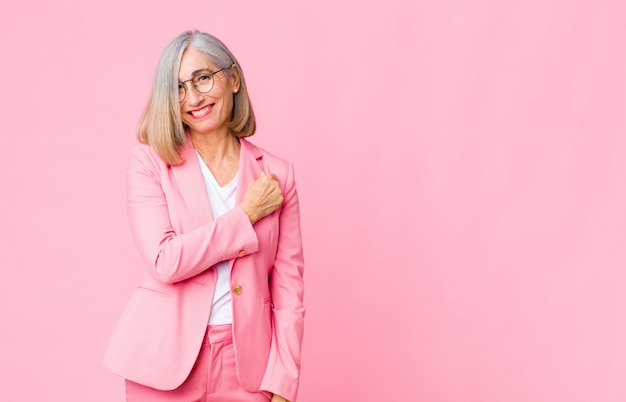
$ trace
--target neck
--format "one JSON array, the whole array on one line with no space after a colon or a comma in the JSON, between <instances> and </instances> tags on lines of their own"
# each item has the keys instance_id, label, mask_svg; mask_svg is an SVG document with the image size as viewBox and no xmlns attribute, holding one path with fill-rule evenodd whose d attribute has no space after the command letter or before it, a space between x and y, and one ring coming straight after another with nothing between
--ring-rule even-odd
<instances>
[{"instance_id":1,"label":"neck","mask_svg":"<svg viewBox=\"0 0 626 402\"><path fill-rule=\"evenodd\" d=\"M200 154L206 162L215 163L219 163L225 159L232 156L238 156L240 144L237 138L228 131L223 133L203 134L191 133L191 139L194 147Z\"/></svg>"}]
</instances>

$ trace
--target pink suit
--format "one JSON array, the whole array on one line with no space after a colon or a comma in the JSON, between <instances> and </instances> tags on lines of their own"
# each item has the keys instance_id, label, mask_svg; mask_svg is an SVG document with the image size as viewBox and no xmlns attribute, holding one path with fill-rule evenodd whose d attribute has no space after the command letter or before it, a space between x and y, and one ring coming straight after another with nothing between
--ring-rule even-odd
<instances>
[{"instance_id":1,"label":"pink suit","mask_svg":"<svg viewBox=\"0 0 626 402\"><path fill-rule=\"evenodd\" d=\"M303 302L303 263L298 200L292 166L241 138L239 173L236 205L240 204L250 182L258 178L263 172L276 174L285 199L281 207L252 226L245 212L237 206L216 220L213 219L198 160L190 142L180 151L186 162L175 166L167 166L148 145L138 145L131 151L128 169L128 210L131 228L138 248L147 268L147 272L134 292L116 328L104 357L104 364L111 371L135 382L162 390L172 390L181 385L189 374L197 357L206 331L216 278L213 267L217 262L229 260L231 268L230 278L233 314L233 340L239 382L248 391L266 390L294 401L298 391L304 311Z\"/></svg>"}]
</instances>

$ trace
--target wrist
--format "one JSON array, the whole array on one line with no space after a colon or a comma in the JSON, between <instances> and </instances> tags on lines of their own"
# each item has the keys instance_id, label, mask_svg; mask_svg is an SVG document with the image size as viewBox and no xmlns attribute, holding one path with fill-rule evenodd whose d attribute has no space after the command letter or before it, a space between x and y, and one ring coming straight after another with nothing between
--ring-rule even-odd
<instances>
[{"instance_id":1,"label":"wrist","mask_svg":"<svg viewBox=\"0 0 626 402\"><path fill-rule=\"evenodd\" d=\"M248 217L252 225L254 225L259 219L258 215L248 208L248 207L243 204L239 206L240 207Z\"/></svg>"}]
</instances>

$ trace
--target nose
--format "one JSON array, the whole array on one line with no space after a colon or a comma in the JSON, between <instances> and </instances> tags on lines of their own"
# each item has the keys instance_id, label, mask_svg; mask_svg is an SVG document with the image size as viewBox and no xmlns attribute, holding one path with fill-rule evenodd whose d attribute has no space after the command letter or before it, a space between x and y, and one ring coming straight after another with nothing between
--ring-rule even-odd
<instances>
[{"instance_id":1,"label":"nose","mask_svg":"<svg viewBox=\"0 0 626 402\"><path fill-rule=\"evenodd\" d=\"M203 98L204 100L203 94L198 91L193 85L188 85L186 88L186 99L188 104L192 106L195 106L202 102Z\"/></svg>"}]
</instances>

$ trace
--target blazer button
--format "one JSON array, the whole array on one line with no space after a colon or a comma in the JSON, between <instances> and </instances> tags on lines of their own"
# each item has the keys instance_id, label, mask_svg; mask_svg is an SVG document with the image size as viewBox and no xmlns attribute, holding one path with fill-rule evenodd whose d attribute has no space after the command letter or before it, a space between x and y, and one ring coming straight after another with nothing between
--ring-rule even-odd
<instances>
[{"instance_id":1,"label":"blazer button","mask_svg":"<svg viewBox=\"0 0 626 402\"><path fill-rule=\"evenodd\" d=\"M240 295L242 291L242 289L241 285L235 285L233 289L233 290L236 295Z\"/></svg>"},{"instance_id":2,"label":"blazer button","mask_svg":"<svg viewBox=\"0 0 626 402\"><path fill-rule=\"evenodd\" d=\"M239 251L238 256L241 257L245 256L246 255L246 251L242 249L242 250Z\"/></svg>"}]
</instances>

